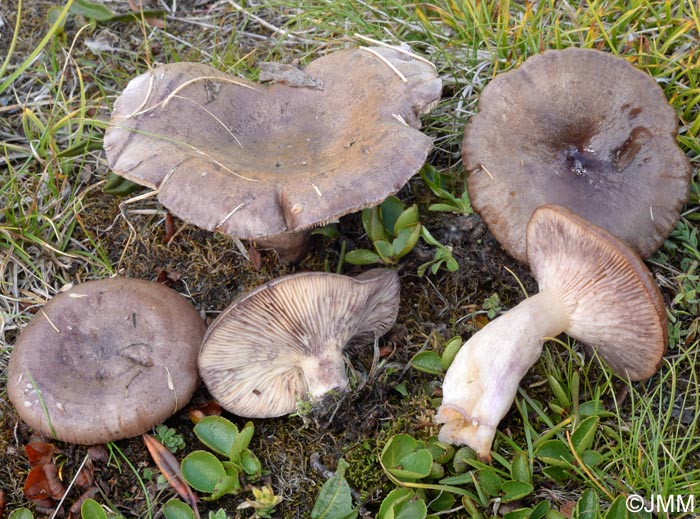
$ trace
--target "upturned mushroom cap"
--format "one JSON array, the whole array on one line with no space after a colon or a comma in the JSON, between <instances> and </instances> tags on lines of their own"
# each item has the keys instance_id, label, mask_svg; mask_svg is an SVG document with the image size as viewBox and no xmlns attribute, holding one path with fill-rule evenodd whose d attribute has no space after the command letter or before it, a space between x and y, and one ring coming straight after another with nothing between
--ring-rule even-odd
<instances>
[{"instance_id":1,"label":"upturned mushroom cap","mask_svg":"<svg viewBox=\"0 0 700 519\"><path fill-rule=\"evenodd\" d=\"M441 82L433 65L391 48L356 48L331 53L310 63L303 71L311 78L305 88L282 83L260 84L235 78L206 65L195 63L176 63L158 67L133 79L116 102L104 143L110 167L121 176L158 190L158 199L177 216L200 227L247 239L262 239L323 224L351 212L377 204L400 189L422 166L432 145L431 139L416 129L420 127L419 115L429 110L441 97Z\"/></svg>"},{"instance_id":2,"label":"upturned mushroom cap","mask_svg":"<svg viewBox=\"0 0 700 519\"><path fill-rule=\"evenodd\" d=\"M499 75L490 82L481 94L477 115L472 118L465 129L462 151L464 165L469 174L469 191L473 206L505 249L518 260L525 261L525 228L535 208L548 203L562 205L628 243L643 257L649 256L662 244L677 222L682 205L688 200L691 170L688 159L677 144L678 119L655 80L623 59L601 51L571 48L548 51L530 58L516 70Z\"/></svg>"},{"instance_id":3,"label":"upturned mushroom cap","mask_svg":"<svg viewBox=\"0 0 700 519\"><path fill-rule=\"evenodd\" d=\"M275 279L236 299L210 326L205 337L199 359L200 374L209 391L228 411L244 417L276 417L293 412L298 402L308 397L317 398L333 388L344 388L347 384L342 349L349 341L364 337L381 336L392 327L398 314L400 290L398 274L388 269L374 269L354 278L335 274L312 272L295 274Z\"/></svg>"},{"instance_id":4,"label":"upturned mushroom cap","mask_svg":"<svg viewBox=\"0 0 700 519\"><path fill-rule=\"evenodd\" d=\"M198 385L197 356L205 330L204 322L192 305L176 292L162 285L141 280L123 278L86 282L57 295L46 304L20 334L10 358L7 387L8 396L22 419L41 434L63 441L84 444L96 444L141 434L163 421L185 405Z\"/></svg>"},{"instance_id":5,"label":"upturned mushroom cap","mask_svg":"<svg viewBox=\"0 0 700 519\"><path fill-rule=\"evenodd\" d=\"M616 373L633 380L647 379L657 371L668 343L667 318L663 300L650 272L636 253L628 246L603 229L594 225L563 207L550 205L536 209L527 228L527 251L529 264L541 290L555 292L564 304L569 322L565 332L572 337L594 348Z\"/></svg>"}]
</instances>

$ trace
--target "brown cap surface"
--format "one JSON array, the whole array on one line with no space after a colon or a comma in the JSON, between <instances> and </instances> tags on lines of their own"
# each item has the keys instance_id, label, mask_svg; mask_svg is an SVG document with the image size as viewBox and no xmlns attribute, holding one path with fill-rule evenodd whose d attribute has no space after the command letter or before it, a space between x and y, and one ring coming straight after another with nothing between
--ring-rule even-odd
<instances>
[{"instance_id":1,"label":"brown cap surface","mask_svg":"<svg viewBox=\"0 0 700 519\"><path fill-rule=\"evenodd\" d=\"M243 417L275 417L293 412L298 402L308 396L318 397L326 391L347 385L342 349L350 341L359 337L381 336L391 328L398 314L400 291L398 275L389 269L374 269L354 278L346 276L319 272L299 273L275 279L236 299L210 326L205 337L199 359L200 374L211 394L229 411Z\"/></svg>"},{"instance_id":2,"label":"brown cap surface","mask_svg":"<svg viewBox=\"0 0 700 519\"><path fill-rule=\"evenodd\" d=\"M370 51L357 48L333 52L310 63L303 71L314 79L308 87L295 87L284 83L260 84L229 76L211 67L195 63L176 63L160 67L134 78L116 102L104 143L110 167L121 176L158 190L158 199L175 214L193 224L242 238L265 238L322 224L365 207L374 206L398 190L421 168L432 145L431 139L416 129L420 127L419 114L429 110L441 97L441 81L432 65L389 48L374 48Z\"/></svg>"},{"instance_id":3,"label":"brown cap surface","mask_svg":"<svg viewBox=\"0 0 700 519\"><path fill-rule=\"evenodd\" d=\"M496 76L484 90L479 101L479 113L466 125L462 149L463 162L469 174L469 190L473 206L505 249L518 260L525 261L525 228L536 207L550 203L564 206L595 224L606 229L630 245L643 257L649 256L662 244L677 222L681 208L688 198L691 169L687 158L677 144L678 118L654 79L622 59L597 50L569 48L565 50L553 50L531 57L516 70Z\"/></svg>"},{"instance_id":4,"label":"brown cap surface","mask_svg":"<svg viewBox=\"0 0 700 519\"><path fill-rule=\"evenodd\" d=\"M530 266L541 290L552 290L564 301L570 325L564 332L576 339L593 347L611 366L618 374L637 380L648 378L657 371L667 344L667 318L662 297L649 271L635 252L608 232L594 225L563 207L550 205L536 209L527 228L527 255Z\"/></svg>"},{"instance_id":5,"label":"brown cap surface","mask_svg":"<svg viewBox=\"0 0 700 519\"><path fill-rule=\"evenodd\" d=\"M20 417L30 426L45 436L72 443L96 444L141 434L165 420L188 402L198 384L197 356L205 330L203 321L193 306L176 292L162 285L141 280L121 278L87 282L56 295L36 315L19 336L11 356L8 371L7 392Z\"/></svg>"}]
</instances>

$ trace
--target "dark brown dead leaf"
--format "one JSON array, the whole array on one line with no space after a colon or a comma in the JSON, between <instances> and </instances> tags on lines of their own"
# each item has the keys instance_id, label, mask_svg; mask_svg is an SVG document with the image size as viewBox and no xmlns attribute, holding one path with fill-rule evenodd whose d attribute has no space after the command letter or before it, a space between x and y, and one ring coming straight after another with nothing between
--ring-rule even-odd
<instances>
[{"instance_id":1,"label":"dark brown dead leaf","mask_svg":"<svg viewBox=\"0 0 700 519\"><path fill-rule=\"evenodd\" d=\"M5 503L5 494L3 490L1 488L0 490L0 517L2 517L4 513Z\"/></svg>"},{"instance_id":2,"label":"dark brown dead leaf","mask_svg":"<svg viewBox=\"0 0 700 519\"><path fill-rule=\"evenodd\" d=\"M102 445L94 445L87 448L87 453L89 457L92 462L107 462L109 458L109 454L106 448Z\"/></svg>"},{"instance_id":3,"label":"dark brown dead leaf","mask_svg":"<svg viewBox=\"0 0 700 519\"><path fill-rule=\"evenodd\" d=\"M571 517L575 508L576 504L574 501L565 501L560 507L559 512L566 517L569 518Z\"/></svg>"},{"instance_id":4,"label":"dark brown dead leaf","mask_svg":"<svg viewBox=\"0 0 700 519\"><path fill-rule=\"evenodd\" d=\"M175 234L174 221L172 214L169 212L167 212L165 218L165 234L163 238L163 243L167 245L173 238Z\"/></svg>"},{"instance_id":5,"label":"dark brown dead leaf","mask_svg":"<svg viewBox=\"0 0 700 519\"><path fill-rule=\"evenodd\" d=\"M31 442L26 445L25 449L30 465L32 468L43 465L50 462L53 455L56 451L56 447L52 444L44 442Z\"/></svg>"},{"instance_id":6,"label":"dark brown dead leaf","mask_svg":"<svg viewBox=\"0 0 700 519\"><path fill-rule=\"evenodd\" d=\"M255 247L251 245L247 250L251 263L255 270L259 270L262 264L262 260L260 252Z\"/></svg>"},{"instance_id":7,"label":"dark brown dead leaf","mask_svg":"<svg viewBox=\"0 0 700 519\"><path fill-rule=\"evenodd\" d=\"M24 493L26 498L34 501L43 500L51 497L48 483L42 469L44 465L38 465L31 469L26 478L24 488Z\"/></svg>"},{"instance_id":8,"label":"dark brown dead leaf","mask_svg":"<svg viewBox=\"0 0 700 519\"><path fill-rule=\"evenodd\" d=\"M189 409L189 415L192 422L196 424L197 423L207 416L219 416L223 413L220 404L214 400L210 400L210 401L195 407Z\"/></svg>"},{"instance_id":9,"label":"dark brown dead leaf","mask_svg":"<svg viewBox=\"0 0 700 519\"><path fill-rule=\"evenodd\" d=\"M59 477L59 473L58 466L52 463L48 463L40 467L46 480L50 496L56 500L61 500L66 491L64 486Z\"/></svg>"},{"instance_id":10,"label":"dark brown dead leaf","mask_svg":"<svg viewBox=\"0 0 700 519\"><path fill-rule=\"evenodd\" d=\"M75 480L75 484L78 488L82 489L86 489L92 486L94 481L94 467L92 462L90 458L88 457L79 473L77 475Z\"/></svg>"},{"instance_id":11,"label":"dark brown dead leaf","mask_svg":"<svg viewBox=\"0 0 700 519\"><path fill-rule=\"evenodd\" d=\"M176 457L156 439L150 435L144 434L143 436L144 442L151 456L161 472L168 482L176 491L192 508L196 518L199 519L199 513L197 509L197 498L183 477L180 468L180 463Z\"/></svg>"}]
</instances>

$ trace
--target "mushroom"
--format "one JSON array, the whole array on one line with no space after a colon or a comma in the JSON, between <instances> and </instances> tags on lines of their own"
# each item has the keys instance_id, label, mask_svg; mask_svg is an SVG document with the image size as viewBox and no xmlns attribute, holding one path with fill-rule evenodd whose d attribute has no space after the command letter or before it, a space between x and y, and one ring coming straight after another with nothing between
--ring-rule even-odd
<instances>
[{"instance_id":1,"label":"mushroom","mask_svg":"<svg viewBox=\"0 0 700 519\"><path fill-rule=\"evenodd\" d=\"M346 387L348 383L342 351L347 342L383 335L392 327L398 314L400 285L397 273L387 269L373 269L354 278L330 273L308 272L284 276L269 282L238 298L225 309L211 325L206 333L199 358L200 374L209 391L226 410L243 417L275 417L294 412L299 401L308 397L316 399L332 389Z\"/></svg>"},{"instance_id":2,"label":"mushroom","mask_svg":"<svg viewBox=\"0 0 700 519\"><path fill-rule=\"evenodd\" d=\"M509 410L521 379L540 356L544 340L565 333L595 349L619 375L634 380L647 379L657 370L667 344L667 319L661 295L645 265L632 249L609 233L560 206L546 205L536 210L527 226L527 257L540 291L488 324L463 345L446 374L443 385L443 401L437 413L437 421L444 424L439 433L440 440L472 447L482 459L490 459L490 448L499 422Z\"/></svg>"},{"instance_id":3,"label":"mushroom","mask_svg":"<svg viewBox=\"0 0 700 519\"><path fill-rule=\"evenodd\" d=\"M516 70L499 75L487 85L480 97L477 113L466 126L462 149L463 164L469 173L468 186L473 206L508 253L522 262L526 260L525 229L534 210L545 203L562 205L613 234L630 245L645 259L662 244L677 222L682 205L688 200L691 171L689 161L676 142L678 118L654 79L621 58L597 50L570 48L565 50L553 50L531 57Z\"/></svg>"},{"instance_id":4,"label":"mushroom","mask_svg":"<svg viewBox=\"0 0 700 519\"><path fill-rule=\"evenodd\" d=\"M422 166L432 145L431 139L419 131L419 115L430 110L441 96L441 81L433 65L398 46L341 50L315 60L304 69L301 79L285 69L281 80L272 84L261 84L230 76L209 66L196 63L176 63L158 67L133 79L116 102L104 143L110 167L121 176L156 190L159 200L177 216L200 227L276 247L283 260L294 261L303 253L309 229L337 219L341 216L377 204L400 189Z\"/></svg>"},{"instance_id":5,"label":"mushroom","mask_svg":"<svg viewBox=\"0 0 700 519\"><path fill-rule=\"evenodd\" d=\"M176 292L160 284L135 279L115 278L79 284L53 297L35 316L21 333L12 352L8 369L7 392L20 417L31 427L42 434L63 441L82 444L96 444L142 434L186 405L198 385L197 356L205 330L204 322L192 305Z\"/></svg>"}]
</instances>

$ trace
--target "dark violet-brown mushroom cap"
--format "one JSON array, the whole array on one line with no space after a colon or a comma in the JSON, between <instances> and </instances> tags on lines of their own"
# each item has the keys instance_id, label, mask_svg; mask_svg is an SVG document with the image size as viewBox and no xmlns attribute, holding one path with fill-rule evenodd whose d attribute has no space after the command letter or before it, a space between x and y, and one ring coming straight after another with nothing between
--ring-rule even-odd
<instances>
[{"instance_id":1,"label":"dark violet-brown mushroom cap","mask_svg":"<svg viewBox=\"0 0 700 519\"><path fill-rule=\"evenodd\" d=\"M268 239L284 233L298 232L334 220L345 214L376 205L401 188L422 166L432 145L431 139L419 131L419 115L429 110L441 97L441 82L432 64L390 48L356 48L334 52L310 63L303 71L314 80L307 86L291 86L285 83L261 84L230 76L209 66L196 63L176 63L158 67L133 79L115 104L109 128L103 141L110 166L116 173L135 182L158 190L158 199L176 215L200 227L247 239Z\"/></svg>"},{"instance_id":2,"label":"dark violet-brown mushroom cap","mask_svg":"<svg viewBox=\"0 0 700 519\"><path fill-rule=\"evenodd\" d=\"M350 341L381 336L392 327L398 314L400 293L399 275L388 269L374 269L354 278L335 274L312 272L295 274L275 279L236 299L210 326L205 337L199 359L200 374L209 391L228 411L244 417L274 417L294 412L298 402L309 397L317 398L333 388L344 388L347 384L342 348Z\"/></svg>"},{"instance_id":3,"label":"dark violet-brown mushroom cap","mask_svg":"<svg viewBox=\"0 0 700 519\"><path fill-rule=\"evenodd\" d=\"M662 244L677 222L682 206L688 199L691 169L687 158L677 144L678 118L654 79L621 58L597 50L570 48L565 50L553 50L531 57L516 70L499 75L488 84L480 97L477 115L466 125L462 149L463 162L469 174L469 191L473 206L505 249L518 260L525 261L525 228L535 208L548 203L562 205L625 241L644 258L650 255Z\"/></svg>"},{"instance_id":4,"label":"dark violet-brown mushroom cap","mask_svg":"<svg viewBox=\"0 0 700 519\"><path fill-rule=\"evenodd\" d=\"M667 318L663 300L650 272L636 253L610 233L560 206L543 206L534 213L527 229L527 243L528 261L541 291L551 290L557 294L566 308L569 324L565 330L567 334L592 347L619 375L635 380L647 379L657 371L667 346Z\"/></svg>"},{"instance_id":5,"label":"dark violet-brown mushroom cap","mask_svg":"<svg viewBox=\"0 0 700 519\"><path fill-rule=\"evenodd\" d=\"M9 361L7 394L23 421L45 436L72 443L96 444L141 434L165 420L188 402L198 384L197 357L205 329L204 322L192 305L176 292L162 285L141 280L117 278L83 283L57 295L40 310L19 336Z\"/></svg>"}]
</instances>

